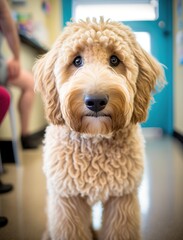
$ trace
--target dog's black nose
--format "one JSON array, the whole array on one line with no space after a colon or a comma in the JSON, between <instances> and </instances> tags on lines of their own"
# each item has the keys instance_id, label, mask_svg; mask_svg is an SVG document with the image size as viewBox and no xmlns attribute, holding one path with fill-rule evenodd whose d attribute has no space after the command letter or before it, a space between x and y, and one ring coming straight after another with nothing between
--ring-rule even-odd
<instances>
[{"instance_id":1,"label":"dog's black nose","mask_svg":"<svg viewBox=\"0 0 183 240\"><path fill-rule=\"evenodd\" d=\"M84 99L85 104L87 108L91 110L91 111L98 112L104 109L108 102L108 98L109 99L107 95L86 95Z\"/></svg>"}]
</instances>

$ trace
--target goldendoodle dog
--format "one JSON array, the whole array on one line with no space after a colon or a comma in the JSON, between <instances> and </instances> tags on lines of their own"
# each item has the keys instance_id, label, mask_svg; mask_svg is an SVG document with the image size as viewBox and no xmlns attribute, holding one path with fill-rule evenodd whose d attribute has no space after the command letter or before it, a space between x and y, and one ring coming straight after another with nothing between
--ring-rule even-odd
<instances>
[{"instance_id":1,"label":"goldendoodle dog","mask_svg":"<svg viewBox=\"0 0 183 240\"><path fill-rule=\"evenodd\" d=\"M164 85L164 75L161 65L140 46L131 30L122 24L101 18L98 21L94 19L69 23L57 40L50 51L38 60L34 68L35 80L35 88L41 92L44 101L47 118L50 124L46 130L44 149L44 172L47 178L48 198L48 228L49 238L53 240L89 240L94 239L94 232L92 228L92 217L91 206L99 200L103 205L103 213L102 226L97 237L101 240L140 240L140 215L137 191L143 175L144 141L139 124L146 120L151 94L158 80L159 85Z\"/></svg>"}]
</instances>

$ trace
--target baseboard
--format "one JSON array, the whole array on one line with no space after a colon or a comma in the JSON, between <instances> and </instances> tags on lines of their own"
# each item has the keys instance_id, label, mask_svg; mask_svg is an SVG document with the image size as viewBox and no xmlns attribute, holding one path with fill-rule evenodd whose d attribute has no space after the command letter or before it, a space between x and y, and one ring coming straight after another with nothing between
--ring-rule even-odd
<instances>
[{"instance_id":1,"label":"baseboard","mask_svg":"<svg viewBox=\"0 0 183 240\"><path fill-rule=\"evenodd\" d=\"M183 135L174 130L173 132L173 136L177 139L183 144Z\"/></svg>"},{"instance_id":2,"label":"baseboard","mask_svg":"<svg viewBox=\"0 0 183 240\"><path fill-rule=\"evenodd\" d=\"M154 128L146 127L142 127L142 131L145 138L148 139L157 139L162 137L163 135L163 130L160 128Z\"/></svg>"}]
</instances>

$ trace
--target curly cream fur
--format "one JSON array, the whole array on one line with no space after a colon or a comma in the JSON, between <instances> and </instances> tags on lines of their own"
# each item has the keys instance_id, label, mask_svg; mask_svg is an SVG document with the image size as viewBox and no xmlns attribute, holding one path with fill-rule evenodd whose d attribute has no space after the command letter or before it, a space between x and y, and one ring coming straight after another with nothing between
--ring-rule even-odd
<instances>
[{"instance_id":1,"label":"curly cream fur","mask_svg":"<svg viewBox=\"0 0 183 240\"><path fill-rule=\"evenodd\" d=\"M55 240L89 240L93 239L91 227L91 206L98 201L102 201L104 206L103 226L97 238L101 240L140 240L139 223L139 208L137 196L137 190L143 174L144 142L138 123L146 119L152 92L159 78L160 85L164 86L163 71L158 62L141 48L130 29L124 25L101 18L98 23L96 19L69 23L48 53L38 60L34 68L36 84L35 88L41 92L44 100L47 118L51 124L46 131L44 150L44 171L47 178L48 194L48 235ZM91 111L86 106L84 102L84 96L88 94L105 94L110 98L106 106L97 117L92 115ZM109 65L110 55L117 55L120 60L120 64L114 68ZM76 68L73 63L74 58L79 55L83 57L84 63L82 67Z\"/></svg>"}]
</instances>

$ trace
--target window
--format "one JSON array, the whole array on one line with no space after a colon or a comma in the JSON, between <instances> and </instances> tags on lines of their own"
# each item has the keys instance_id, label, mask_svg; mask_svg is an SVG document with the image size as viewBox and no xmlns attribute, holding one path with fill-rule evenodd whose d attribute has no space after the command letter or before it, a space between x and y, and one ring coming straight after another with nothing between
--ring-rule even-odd
<instances>
[{"instance_id":1,"label":"window","mask_svg":"<svg viewBox=\"0 0 183 240\"><path fill-rule=\"evenodd\" d=\"M149 53L151 53L151 38L149 33L147 32L135 32L136 38L139 43L143 49L144 49Z\"/></svg>"},{"instance_id":2,"label":"window","mask_svg":"<svg viewBox=\"0 0 183 240\"><path fill-rule=\"evenodd\" d=\"M94 17L99 18L100 16L104 16L105 20L109 18L116 21L128 21L151 20L156 20L158 17L158 0L109 0L77 0L73 0L73 8L72 6L73 11L72 15L75 20L81 19L85 19L88 17Z\"/></svg>"}]
</instances>

